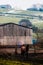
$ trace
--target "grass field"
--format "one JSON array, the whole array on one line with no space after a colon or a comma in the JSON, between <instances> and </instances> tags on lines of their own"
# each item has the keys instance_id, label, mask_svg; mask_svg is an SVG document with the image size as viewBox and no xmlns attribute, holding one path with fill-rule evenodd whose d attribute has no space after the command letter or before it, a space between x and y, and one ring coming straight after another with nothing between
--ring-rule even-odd
<instances>
[{"instance_id":1,"label":"grass field","mask_svg":"<svg viewBox=\"0 0 43 65\"><path fill-rule=\"evenodd\" d=\"M0 65L30 65L30 63L26 63L18 61L14 61L8 60L0 60Z\"/></svg>"},{"instance_id":2,"label":"grass field","mask_svg":"<svg viewBox=\"0 0 43 65\"><path fill-rule=\"evenodd\" d=\"M17 61L11 60L7 59L9 60L1 59L0 60L0 65L43 65L43 64L36 63L28 62L28 64L25 60L25 62L21 61Z\"/></svg>"},{"instance_id":3,"label":"grass field","mask_svg":"<svg viewBox=\"0 0 43 65\"><path fill-rule=\"evenodd\" d=\"M3 23L7 23L11 22L18 23L19 19L20 18L12 17L0 16L0 24Z\"/></svg>"},{"instance_id":4,"label":"grass field","mask_svg":"<svg viewBox=\"0 0 43 65\"><path fill-rule=\"evenodd\" d=\"M18 18L15 16L0 16L0 24L5 23L14 22L12 23L17 23L18 24L21 19L28 19L26 18ZM42 28L43 30L43 21L36 19L29 19L32 23L34 25L38 27L38 28Z\"/></svg>"},{"instance_id":5,"label":"grass field","mask_svg":"<svg viewBox=\"0 0 43 65\"><path fill-rule=\"evenodd\" d=\"M5 14L5 16L0 16L0 24L3 23L13 22L18 24L18 22L22 19L29 19L33 25L34 25L40 28L43 28L43 12L38 11L34 11L24 10L13 10L15 9L8 10L4 9L0 9L0 12L6 12L6 13L10 11L15 11L11 14ZM39 18L39 16L42 16L42 19ZM28 16L29 14L30 16ZM15 14L17 15L14 15ZM19 16L19 14L20 14L20 15ZM23 14L25 15L22 15ZM31 15L32 15L33 16L31 16ZM37 17L34 17L35 16Z\"/></svg>"}]
</instances>

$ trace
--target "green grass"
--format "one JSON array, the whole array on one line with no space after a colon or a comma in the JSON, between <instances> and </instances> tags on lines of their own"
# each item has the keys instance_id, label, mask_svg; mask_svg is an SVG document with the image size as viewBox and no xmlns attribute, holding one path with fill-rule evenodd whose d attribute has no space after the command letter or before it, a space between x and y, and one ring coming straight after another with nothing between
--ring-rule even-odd
<instances>
[{"instance_id":1,"label":"green grass","mask_svg":"<svg viewBox=\"0 0 43 65\"><path fill-rule=\"evenodd\" d=\"M43 19L42 21L37 19L33 20L33 23L32 24L41 29L43 29Z\"/></svg>"},{"instance_id":2,"label":"green grass","mask_svg":"<svg viewBox=\"0 0 43 65\"><path fill-rule=\"evenodd\" d=\"M24 15L22 16L22 15L20 15L20 17L18 17L18 15L12 15L12 14L10 14L6 16L0 16L0 25L1 23L8 23L8 22L13 22L18 24L18 23L21 19L29 19L33 25L37 26L38 28L42 28L43 29L43 20L40 19L36 17L36 18L35 17L32 19L32 16L25 16ZM28 14L28 15L36 15L37 16L41 15L42 16L43 15L43 12L40 12L40 11L29 11L29 10L26 11L26 10L16 10L16 14ZM0 9L0 12L7 12L8 10ZM12 9L13 10L13 9ZM17 17L16 17L17 16Z\"/></svg>"},{"instance_id":3,"label":"green grass","mask_svg":"<svg viewBox=\"0 0 43 65\"><path fill-rule=\"evenodd\" d=\"M6 23L11 22L18 23L19 19L19 18L12 17L0 16L0 25L2 23Z\"/></svg>"},{"instance_id":4,"label":"green grass","mask_svg":"<svg viewBox=\"0 0 43 65\"><path fill-rule=\"evenodd\" d=\"M17 61L12 60L14 61L11 60L4 60L0 59L0 65L30 65L32 63L28 63Z\"/></svg>"},{"instance_id":5,"label":"green grass","mask_svg":"<svg viewBox=\"0 0 43 65\"><path fill-rule=\"evenodd\" d=\"M0 65L43 65L43 64L34 63L30 62L30 63L20 61L8 60L10 59L6 60L1 58L0 61Z\"/></svg>"},{"instance_id":6,"label":"green grass","mask_svg":"<svg viewBox=\"0 0 43 65\"><path fill-rule=\"evenodd\" d=\"M24 12L24 10L20 13L23 14L27 14L38 15L42 15L43 13L43 12L37 11L33 11L25 10Z\"/></svg>"},{"instance_id":7,"label":"green grass","mask_svg":"<svg viewBox=\"0 0 43 65\"><path fill-rule=\"evenodd\" d=\"M17 18L16 16L0 16L0 25L2 23L6 23L10 22L17 23L18 24L21 19L23 19L23 18ZM36 19L29 19L32 23L34 25L38 27L39 28L43 28L43 21ZM24 20L25 19L26 19L25 17Z\"/></svg>"}]
</instances>

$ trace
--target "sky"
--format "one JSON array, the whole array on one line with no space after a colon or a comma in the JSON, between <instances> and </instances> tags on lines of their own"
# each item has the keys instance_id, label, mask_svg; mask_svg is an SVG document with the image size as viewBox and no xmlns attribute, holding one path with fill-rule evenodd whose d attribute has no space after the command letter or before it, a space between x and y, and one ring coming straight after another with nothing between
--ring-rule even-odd
<instances>
[{"instance_id":1,"label":"sky","mask_svg":"<svg viewBox=\"0 0 43 65\"><path fill-rule=\"evenodd\" d=\"M43 0L0 0L0 5L3 4L10 4L12 7L22 9L24 10L31 7L33 4L43 4Z\"/></svg>"}]
</instances>

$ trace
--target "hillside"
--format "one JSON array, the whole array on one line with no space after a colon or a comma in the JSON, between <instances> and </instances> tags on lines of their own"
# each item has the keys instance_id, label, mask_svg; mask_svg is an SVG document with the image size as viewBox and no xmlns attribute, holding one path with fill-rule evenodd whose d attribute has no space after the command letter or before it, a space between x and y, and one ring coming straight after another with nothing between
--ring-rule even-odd
<instances>
[{"instance_id":1,"label":"hillside","mask_svg":"<svg viewBox=\"0 0 43 65\"><path fill-rule=\"evenodd\" d=\"M29 19L32 23L34 25L38 27L43 29L43 12L37 11L33 11L27 10L29 11L25 10L16 10L12 9L12 10L9 11L9 10L3 13L4 12L0 13L0 24L9 22L13 22L18 24L21 19Z\"/></svg>"}]
</instances>

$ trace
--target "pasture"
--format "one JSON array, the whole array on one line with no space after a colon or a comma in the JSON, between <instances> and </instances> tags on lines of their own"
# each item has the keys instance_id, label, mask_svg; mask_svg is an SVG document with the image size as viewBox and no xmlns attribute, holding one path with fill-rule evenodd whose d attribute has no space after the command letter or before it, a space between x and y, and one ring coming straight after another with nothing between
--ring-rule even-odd
<instances>
[{"instance_id":1,"label":"pasture","mask_svg":"<svg viewBox=\"0 0 43 65\"><path fill-rule=\"evenodd\" d=\"M43 12L38 11L34 11L24 10L26 11L22 10L14 10L15 11L11 13L7 13L8 12L10 11L8 10L9 11L5 10L0 10L0 12L1 12L4 14L2 14L0 13L0 25L2 23L7 23L11 22L16 23L18 24L21 19L27 19L31 21L31 23L39 28L43 29ZM10 10L12 11L14 9ZM3 12L7 12L5 13L3 13Z\"/></svg>"}]
</instances>

